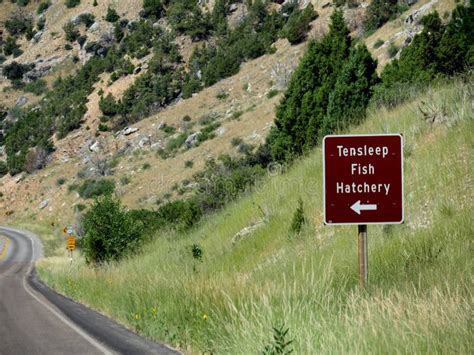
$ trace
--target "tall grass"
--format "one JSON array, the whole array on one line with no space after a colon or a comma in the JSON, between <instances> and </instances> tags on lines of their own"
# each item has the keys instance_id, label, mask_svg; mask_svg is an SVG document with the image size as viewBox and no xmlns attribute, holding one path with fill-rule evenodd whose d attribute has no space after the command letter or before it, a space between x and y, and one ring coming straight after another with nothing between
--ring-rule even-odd
<instances>
[{"instance_id":1,"label":"tall grass","mask_svg":"<svg viewBox=\"0 0 474 355\"><path fill-rule=\"evenodd\" d=\"M273 341L272 327L289 328L287 336L295 353L472 353L474 342L472 318L473 262L473 167L474 127L471 83L456 82L448 86L428 91L424 97L390 111L380 110L372 113L364 124L352 129L353 133L401 132L405 138L405 176L406 224L398 226L369 226L369 288L362 292L357 285L357 267L356 228L347 226L333 227L322 226L322 162L320 149L299 160L285 173L274 172L251 193L232 204L216 215L208 217L189 233L170 232L159 235L138 255L119 264L112 264L99 269L89 269L80 258L70 267L63 257L47 258L39 264L40 276L52 287L113 317L145 336L168 343L190 353L257 354ZM446 123L432 125L424 121L419 109L420 101L429 102L447 117ZM299 234L288 233L300 196L303 200L307 222ZM243 228L262 220L266 222L236 242L232 237ZM201 261L192 257L192 247L197 243L203 252Z\"/></svg>"}]
</instances>

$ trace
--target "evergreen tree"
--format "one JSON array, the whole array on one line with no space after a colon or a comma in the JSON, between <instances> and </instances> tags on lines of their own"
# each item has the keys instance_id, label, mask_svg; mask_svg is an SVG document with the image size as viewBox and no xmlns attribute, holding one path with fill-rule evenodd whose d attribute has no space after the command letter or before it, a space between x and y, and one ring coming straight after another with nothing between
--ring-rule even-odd
<instances>
[{"instance_id":1,"label":"evergreen tree","mask_svg":"<svg viewBox=\"0 0 474 355\"><path fill-rule=\"evenodd\" d=\"M365 116L365 111L370 99L372 86L375 85L378 79L376 72L377 63L371 56L365 45L360 45L352 49L349 59L338 78L334 89L329 96L329 100L326 117L321 128L320 136L331 134L338 130L346 128L350 124L357 124L359 120Z\"/></svg>"},{"instance_id":2,"label":"evergreen tree","mask_svg":"<svg viewBox=\"0 0 474 355\"><path fill-rule=\"evenodd\" d=\"M273 158L277 160L287 160L296 155L302 154L304 150L313 146L317 143L318 132L325 117L330 93L333 89L338 75L348 57L351 41L347 27L344 21L342 11L337 10L332 14L329 33L323 37L321 41L310 43L306 52L290 81L288 89L276 112L275 127L270 134L267 141L271 148Z\"/></svg>"}]
</instances>

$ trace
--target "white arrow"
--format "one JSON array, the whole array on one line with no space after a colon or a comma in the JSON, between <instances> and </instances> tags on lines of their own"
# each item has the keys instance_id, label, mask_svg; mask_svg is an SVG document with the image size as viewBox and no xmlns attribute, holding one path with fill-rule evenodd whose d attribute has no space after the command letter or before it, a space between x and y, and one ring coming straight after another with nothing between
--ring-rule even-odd
<instances>
[{"instance_id":1,"label":"white arrow","mask_svg":"<svg viewBox=\"0 0 474 355\"><path fill-rule=\"evenodd\" d=\"M377 205L375 204L365 204L365 205L360 203L360 200L356 202L351 206L351 209L355 212L360 215L361 213L361 211L368 210L377 210Z\"/></svg>"}]
</instances>

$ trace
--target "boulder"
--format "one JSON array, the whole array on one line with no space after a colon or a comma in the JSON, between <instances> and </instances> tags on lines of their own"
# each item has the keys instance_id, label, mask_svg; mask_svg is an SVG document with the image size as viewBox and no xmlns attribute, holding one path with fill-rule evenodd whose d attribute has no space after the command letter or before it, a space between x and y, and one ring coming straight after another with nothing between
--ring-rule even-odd
<instances>
[{"instance_id":1,"label":"boulder","mask_svg":"<svg viewBox=\"0 0 474 355\"><path fill-rule=\"evenodd\" d=\"M94 143L89 146L89 150L93 152L99 152L101 148L100 149L100 145L98 141L95 141Z\"/></svg>"},{"instance_id":2,"label":"boulder","mask_svg":"<svg viewBox=\"0 0 474 355\"><path fill-rule=\"evenodd\" d=\"M24 96L21 96L17 98L16 102L16 106L21 106L19 107L23 106L28 103L28 98Z\"/></svg>"},{"instance_id":3,"label":"boulder","mask_svg":"<svg viewBox=\"0 0 474 355\"><path fill-rule=\"evenodd\" d=\"M143 148L146 146L150 146L151 144L151 136L145 136L140 139L138 143L138 147Z\"/></svg>"},{"instance_id":4,"label":"boulder","mask_svg":"<svg viewBox=\"0 0 474 355\"><path fill-rule=\"evenodd\" d=\"M99 31L100 29L100 24L98 22L94 22L89 28L88 31L93 33Z\"/></svg>"},{"instance_id":5,"label":"boulder","mask_svg":"<svg viewBox=\"0 0 474 355\"><path fill-rule=\"evenodd\" d=\"M49 203L49 200L47 199L45 200L44 200L40 203L39 208L41 210L47 207Z\"/></svg>"},{"instance_id":6,"label":"boulder","mask_svg":"<svg viewBox=\"0 0 474 355\"><path fill-rule=\"evenodd\" d=\"M39 41L41 38L43 34L43 31L41 30L37 32L33 37L31 41L33 44L33 42L35 43L39 42Z\"/></svg>"},{"instance_id":7,"label":"boulder","mask_svg":"<svg viewBox=\"0 0 474 355\"><path fill-rule=\"evenodd\" d=\"M127 127L122 131L123 135L127 136L136 132L140 129L132 127L131 127Z\"/></svg>"},{"instance_id":8,"label":"boulder","mask_svg":"<svg viewBox=\"0 0 474 355\"><path fill-rule=\"evenodd\" d=\"M197 132L192 134L187 137L185 141L185 145L189 148L191 148L197 145L199 137L201 134L201 132L199 131Z\"/></svg>"}]
</instances>

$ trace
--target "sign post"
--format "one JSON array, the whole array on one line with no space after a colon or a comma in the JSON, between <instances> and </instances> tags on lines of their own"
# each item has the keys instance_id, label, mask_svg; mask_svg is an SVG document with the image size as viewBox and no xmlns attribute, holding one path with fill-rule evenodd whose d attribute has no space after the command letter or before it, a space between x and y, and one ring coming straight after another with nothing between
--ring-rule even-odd
<instances>
[{"instance_id":1,"label":"sign post","mask_svg":"<svg viewBox=\"0 0 474 355\"><path fill-rule=\"evenodd\" d=\"M403 137L398 134L383 134L381 135L335 135L325 136L323 141L324 217L324 223L330 225L358 225L358 247L360 284L363 289L367 286L368 278L367 224L400 224L404 222L403 202Z\"/></svg>"}]
</instances>

